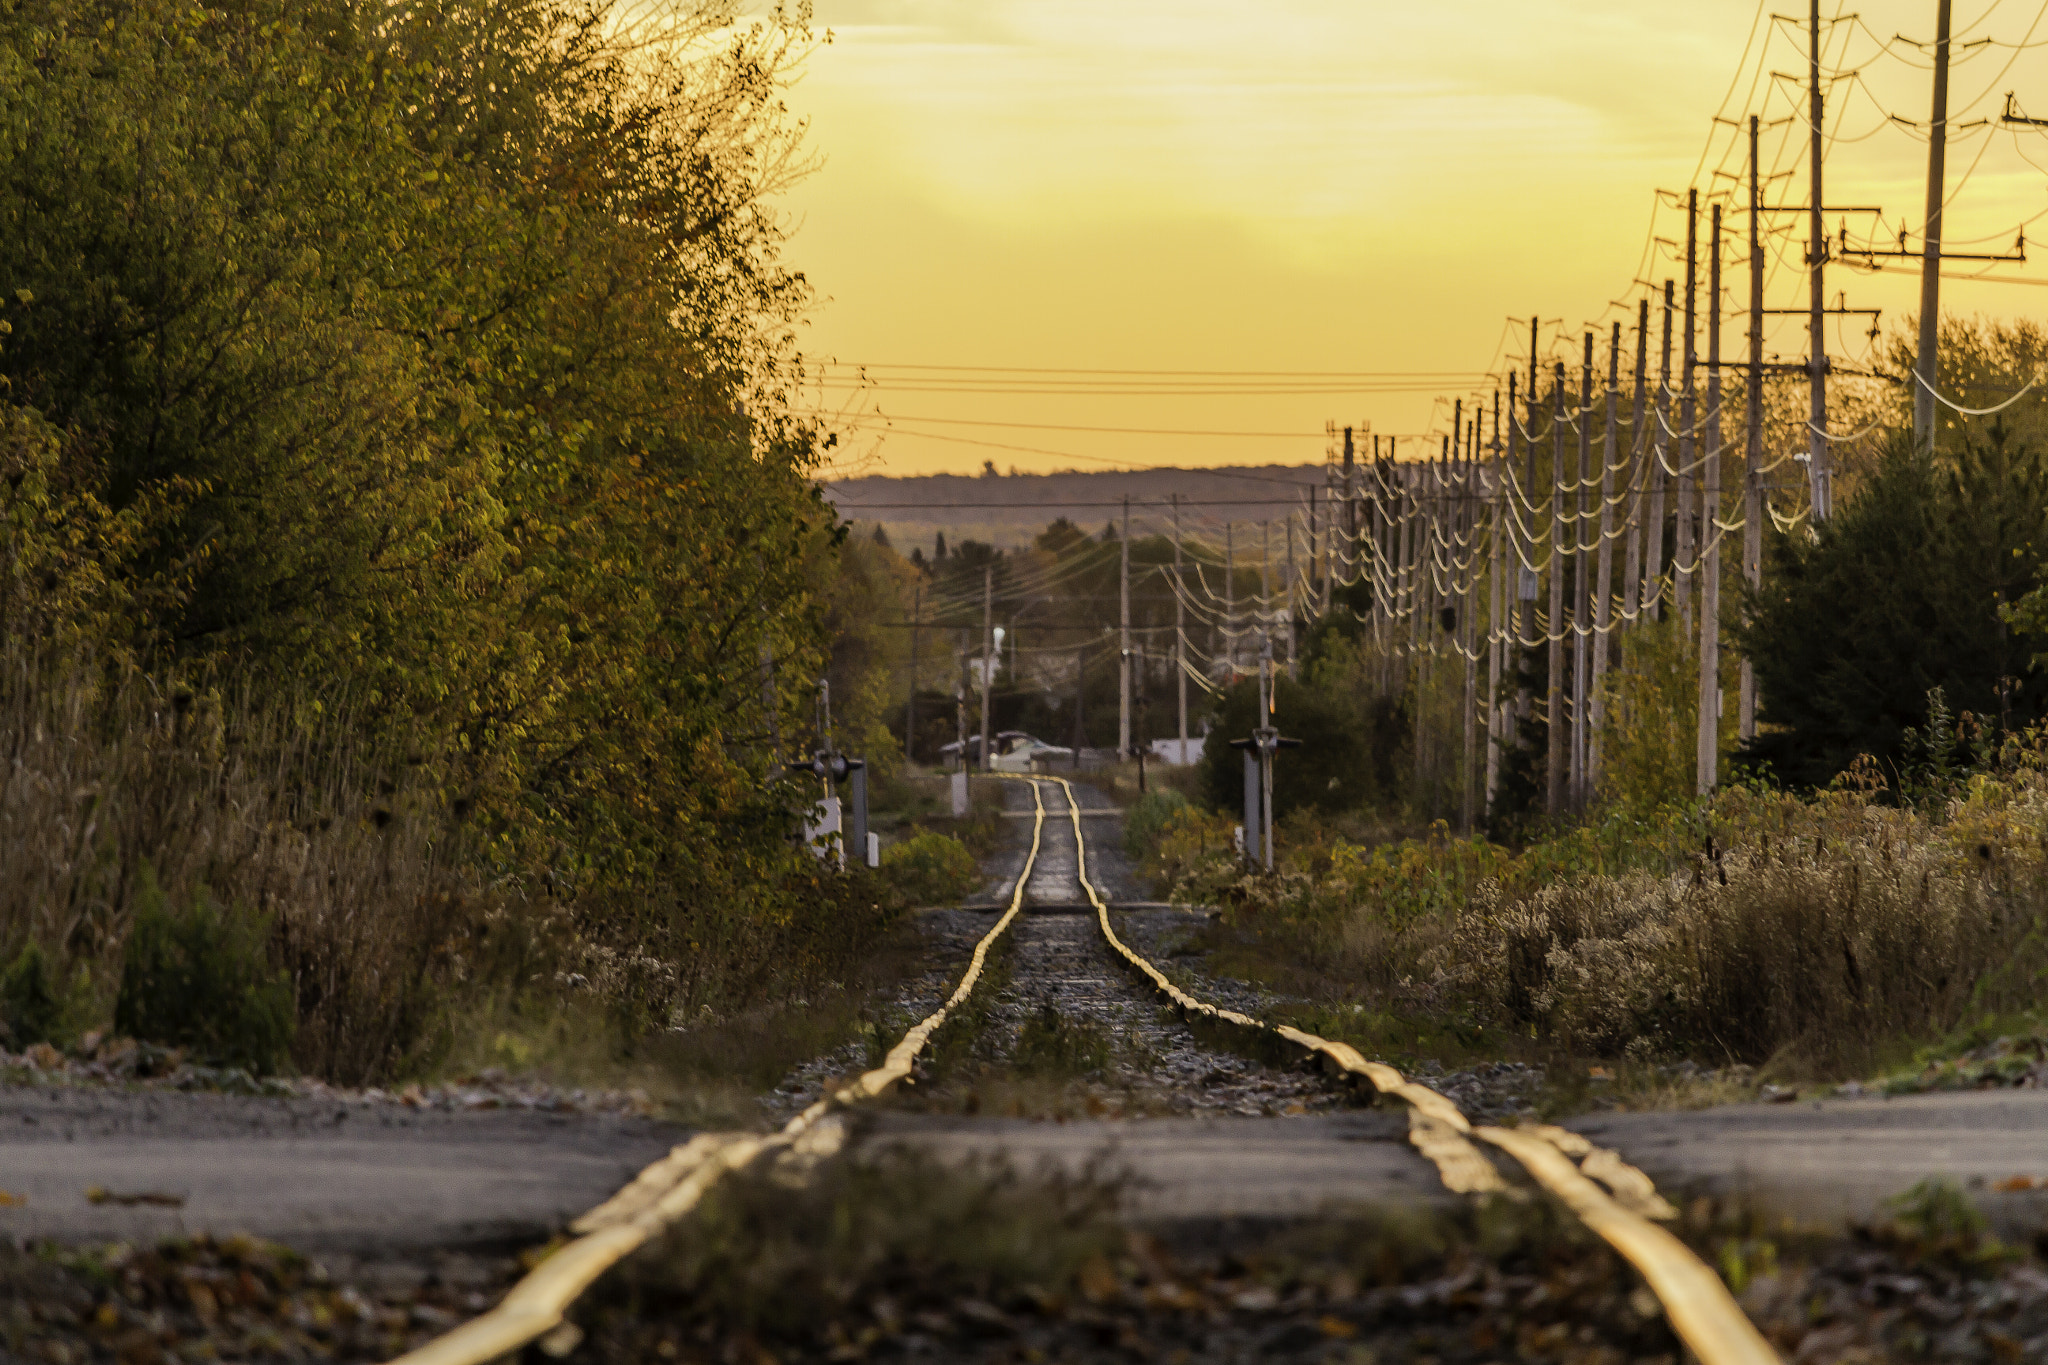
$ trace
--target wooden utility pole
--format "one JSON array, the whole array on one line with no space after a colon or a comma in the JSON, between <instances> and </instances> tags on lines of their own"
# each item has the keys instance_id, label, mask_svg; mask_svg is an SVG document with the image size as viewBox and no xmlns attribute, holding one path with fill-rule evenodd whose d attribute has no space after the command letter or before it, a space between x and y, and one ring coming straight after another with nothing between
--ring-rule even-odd
<instances>
[{"instance_id":1,"label":"wooden utility pole","mask_svg":"<svg viewBox=\"0 0 2048 1365\"><path fill-rule=\"evenodd\" d=\"M1586 782L1588 798L1598 791L1602 764L1601 736L1605 722L1604 681L1608 664L1614 623L1612 590L1613 474L1616 462L1619 362L1621 323L1613 322L1606 387L1600 498L1592 663L1589 684L1589 737Z\"/></svg>"},{"instance_id":2,"label":"wooden utility pole","mask_svg":"<svg viewBox=\"0 0 2048 1365\"><path fill-rule=\"evenodd\" d=\"M1508 433L1504 461L1501 469L1503 497L1509 499L1507 519L1502 529L1508 539L1506 560L1513 584L1507 594L1506 610L1510 614L1502 619L1502 629L1513 631L1518 637L1527 638L1519 622L1520 608L1521 545L1516 536L1517 520L1513 513L1511 484L1524 425L1517 415L1519 375L1511 370L1508 375L1507 402Z\"/></svg>"},{"instance_id":3,"label":"wooden utility pole","mask_svg":"<svg viewBox=\"0 0 2048 1365\"><path fill-rule=\"evenodd\" d=\"M1720 296L1722 207L1718 202L1711 209L1706 451L1701 490L1702 565L1699 679L1697 792L1704 796L1717 784L1719 718L1721 711L1719 679L1719 540L1715 525L1719 513L1721 472Z\"/></svg>"},{"instance_id":4,"label":"wooden utility pole","mask_svg":"<svg viewBox=\"0 0 2048 1365\"><path fill-rule=\"evenodd\" d=\"M1320 586L1311 593L1319 599L1319 614L1327 616L1331 608L1332 572L1334 567L1331 554L1332 529L1328 509L1329 499L1323 498L1319 505L1316 486L1310 485L1310 560L1312 584L1319 577Z\"/></svg>"},{"instance_id":5,"label":"wooden utility pole","mask_svg":"<svg viewBox=\"0 0 2048 1365\"><path fill-rule=\"evenodd\" d=\"M1759 120L1754 114L1749 119L1750 166L1749 171L1749 358L1746 400L1746 447L1742 568L1745 580L1752 592L1761 585L1762 502L1763 304L1764 271L1760 243L1761 196L1758 156ZM1752 662L1746 655L1741 661L1739 735L1746 742L1756 735L1756 689Z\"/></svg>"},{"instance_id":6,"label":"wooden utility pole","mask_svg":"<svg viewBox=\"0 0 2048 1365\"><path fill-rule=\"evenodd\" d=\"M1578 474L1572 527L1573 594L1572 603L1572 736L1571 771L1572 804L1575 810L1583 810L1590 794L1587 778L1590 738L1588 696L1592 639L1586 626L1591 618L1591 566L1585 532L1589 519L1589 489L1591 485L1591 430L1594 336L1590 330L1584 333L1578 428Z\"/></svg>"},{"instance_id":7,"label":"wooden utility pole","mask_svg":"<svg viewBox=\"0 0 2048 1365\"><path fill-rule=\"evenodd\" d=\"M1459 589L1458 628L1464 667L1462 720L1461 807L1461 830L1468 836L1473 832L1476 815L1477 781L1477 670L1475 590L1478 567L1476 498L1478 486L1476 466L1478 420L1476 416L1470 425L1462 476L1457 495L1455 523L1467 548L1466 565Z\"/></svg>"},{"instance_id":8,"label":"wooden utility pole","mask_svg":"<svg viewBox=\"0 0 2048 1365\"><path fill-rule=\"evenodd\" d=\"M956 739L958 749L960 770L964 772L969 768L967 746L966 711L969 683L969 633L963 629L957 634L956 649L960 675L955 697Z\"/></svg>"},{"instance_id":9,"label":"wooden utility pole","mask_svg":"<svg viewBox=\"0 0 2048 1365\"><path fill-rule=\"evenodd\" d=\"M1357 525L1355 495L1355 459L1354 428L1347 426L1343 428L1342 467L1344 494L1344 530L1349 544L1355 546L1357 534Z\"/></svg>"},{"instance_id":10,"label":"wooden utility pole","mask_svg":"<svg viewBox=\"0 0 2048 1365\"><path fill-rule=\"evenodd\" d=\"M1634 382L1630 426L1629 492L1625 517L1628 526L1621 608L1624 619L1631 624L1637 623L1643 601L1642 586L1644 579L1642 568L1644 525L1644 503L1651 447L1644 423L1646 412L1648 298L1639 299L1634 358Z\"/></svg>"},{"instance_id":11,"label":"wooden utility pole","mask_svg":"<svg viewBox=\"0 0 2048 1365\"><path fill-rule=\"evenodd\" d=\"M1646 529L1647 541L1640 601L1652 620L1661 618L1663 591L1663 527L1671 388L1671 355L1674 281L1667 279L1664 284L1661 360L1655 410L1656 429L1652 443L1648 485L1649 501Z\"/></svg>"},{"instance_id":12,"label":"wooden utility pole","mask_svg":"<svg viewBox=\"0 0 2048 1365\"><path fill-rule=\"evenodd\" d=\"M1506 637L1504 573L1508 562L1504 554L1507 529L1504 500L1505 486L1501 464L1500 395L1497 389L1493 397L1491 459L1487 464L1492 510L1490 545L1490 610L1488 620L1489 651L1487 700L1488 716L1488 740L1485 775L1485 809L1489 822L1493 816L1497 794L1501 752L1508 725L1508 710L1500 695Z\"/></svg>"},{"instance_id":13,"label":"wooden utility pole","mask_svg":"<svg viewBox=\"0 0 2048 1365\"><path fill-rule=\"evenodd\" d=\"M1810 349L1808 368L1810 377L1809 466L1813 521L1825 521L1831 513L1831 486L1827 440L1826 377L1829 369L1825 344L1824 266L1829 253L1823 220L1824 105L1820 73L1820 25L1819 0L1810 0L1809 13L1810 43L1809 68L1810 178L1809 219Z\"/></svg>"},{"instance_id":14,"label":"wooden utility pole","mask_svg":"<svg viewBox=\"0 0 2048 1365\"><path fill-rule=\"evenodd\" d=\"M1236 662L1237 655L1235 614L1234 523L1226 520L1224 648L1227 652L1225 671L1226 685L1234 685L1237 679Z\"/></svg>"},{"instance_id":15,"label":"wooden utility pole","mask_svg":"<svg viewBox=\"0 0 2048 1365\"><path fill-rule=\"evenodd\" d=\"M1118 745L1118 762L1130 757L1131 740L1132 661L1130 627L1130 531L1129 500L1127 496L1123 501L1123 512L1120 545L1120 679Z\"/></svg>"},{"instance_id":16,"label":"wooden utility pole","mask_svg":"<svg viewBox=\"0 0 2048 1365\"><path fill-rule=\"evenodd\" d=\"M1177 761L1184 766L1187 762L1188 723L1185 612L1185 591L1182 545L1182 532L1177 492L1173 496L1175 616L1175 672L1177 688L1177 736L1179 743Z\"/></svg>"},{"instance_id":17,"label":"wooden utility pole","mask_svg":"<svg viewBox=\"0 0 2048 1365\"><path fill-rule=\"evenodd\" d=\"M1537 366L1539 318L1530 319L1530 349L1526 401L1526 424L1527 429L1525 496L1528 512L1528 571L1532 578L1539 573L1536 559L1537 519L1540 514L1537 499L1537 423L1539 396ZM1532 582L1525 600L1525 632L1532 655L1537 643L1537 599L1538 583Z\"/></svg>"},{"instance_id":18,"label":"wooden utility pole","mask_svg":"<svg viewBox=\"0 0 2048 1365\"><path fill-rule=\"evenodd\" d=\"M1286 542L1286 590L1283 596L1286 611L1287 647L1287 668L1290 681L1297 678L1296 622L1297 618L1299 580L1295 555L1296 535L1295 531L1296 513L1290 508L1284 527Z\"/></svg>"},{"instance_id":19,"label":"wooden utility pole","mask_svg":"<svg viewBox=\"0 0 2048 1365\"><path fill-rule=\"evenodd\" d=\"M1270 518L1260 522L1261 531L1260 584L1257 613L1266 647L1270 647L1272 619L1272 588L1270 577L1272 558L1270 550Z\"/></svg>"},{"instance_id":20,"label":"wooden utility pole","mask_svg":"<svg viewBox=\"0 0 2048 1365\"><path fill-rule=\"evenodd\" d=\"M1675 529L1673 563L1673 597L1682 632L1689 632L1692 624L1691 588L1698 569L1692 493L1698 445L1695 438L1698 416L1696 399L1697 328L1697 189L1688 190L1684 318L1678 462L1674 474Z\"/></svg>"},{"instance_id":21,"label":"wooden utility pole","mask_svg":"<svg viewBox=\"0 0 2048 1365\"><path fill-rule=\"evenodd\" d=\"M1566 467L1564 450L1566 383L1566 369L1560 360L1554 364L1551 477L1550 484L1551 522L1547 635L1547 665L1546 726L1547 730L1546 813L1554 819L1562 813L1566 799L1568 720L1565 710L1564 637L1567 624L1564 592L1566 513Z\"/></svg>"},{"instance_id":22,"label":"wooden utility pole","mask_svg":"<svg viewBox=\"0 0 2048 1365\"><path fill-rule=\"evenodd\" d=\"M993 564L984 567L984 647L982 651L979 765L984 771L988 770L990 755L990 705L993 687L994 655L992 613L992 588Z\"/></svg>"},{"instance_id":23,"label":"wooden utility pole","mask_svg":"<svg viewBox=\"0 0 2048 1365\"><path fill-rule=\"evenodd\" d=\"M915 588L911 628L910 655L910 682L907 702L904 747L905 761L915 762L914 748L916 732L916 707L919 678L919 652L921 617L922 583Z\"/></svg>"},{"instance_id":24,"label":"wooden utility pole","mask_svg":"<svg viewBox=\"0 0 2048 1365\"><path fill-rule=\"evenodd\" d=\"M1426 722L1427 685L1434 640L1425 618L1429 615L1425 558L1431 549L1433 501L1425 496L1425 482L1431 475L1431 463L1426 455L1412 470L1410 561L1411 632L1410 671L1415 697L1413 714L1415 783L1418 796L1428 790L1430 815L1435 818L1436 793L1430 787L1429 734Z\"/></svg>"},{"instance_id":25,"label":"wooden utility pole","mask_svg":"<svg viewBox=\"0 0 2048 1365\"><path fill-rule=\"evenodd\" d=\"M1929 154L1917 353L1915 363L1914 419L1916 439L1930 450L1934 449L1937 426L1934 393L1938 378L1939 277L1945 176L1944 172L1950 50L1951 0L1938 0Z\"/></svg>"}]
</instances>

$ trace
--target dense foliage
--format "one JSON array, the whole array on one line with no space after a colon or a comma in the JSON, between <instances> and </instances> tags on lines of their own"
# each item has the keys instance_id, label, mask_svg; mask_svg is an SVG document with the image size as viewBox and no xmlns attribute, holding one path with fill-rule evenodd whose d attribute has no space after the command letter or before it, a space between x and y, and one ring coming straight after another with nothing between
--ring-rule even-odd
<instances>
[{"instance_id":1,"label":"dense foliage","mask_svg":"<svg viewBox=\"0 0 2048 1365\"><path fill-rule=\"evenodd\" d=\"M816 586L842 535L810 479L828 438L796 415L794 328L809 291L779 258L784 233L771 199L804 165L780 92L808 40L798 15L747 21L713 0L660 10L539 0L433 0L423 5L173 4L165 0L4 0L0 14L0 623L11 645L147 676L150 690L279 698L222 719L213 758L261 768L251 721L281 706L320 739L281 768L260 817L288 826L323 817L296 794L338 780L398 791L496 898L561 907L575 951L635 963L627 1013L636 1026L726 1001L717 951L759 953L778 931L837 902L787 836L795 793L777 779L775 740L795 729L827 652ZM114 889L88 935L26 920L0 925L9 955L32 933L65 957L110 952L151 847L114 850ZM134 708L91 705L73 723L129 725ZM7 685L43 687L51 675L24 664ZM185 905L209 871L163 891ZM290 907L266 905L288 937ZM397 801L374 802L381 832Z\"/></svg>"},{"instance_id":2,"label":"dense foliage","mask_svg":"<svg viewBox=\"0 0 2048 1365\"><path fill-rule=\"evenodd\" d=\"M2008 731L2048 715L2048 687L2027 675L2035 645L2020 636L2001 612L2037 586L2048 539L2048 469L2038 448L1997 427L1952 438L1938 458L1898 437L1864 475L1859 493L1810 535L1803 528L1769 538L1763 589L1749 602L1748 625L1739 635L1757 670L1763 729L1747 753L1784 782L1821 786L1866 754L1896 777L1908 731L1927 725L1929 692L1939 688L1951 706Z\"/></svg>"}]
</instances>

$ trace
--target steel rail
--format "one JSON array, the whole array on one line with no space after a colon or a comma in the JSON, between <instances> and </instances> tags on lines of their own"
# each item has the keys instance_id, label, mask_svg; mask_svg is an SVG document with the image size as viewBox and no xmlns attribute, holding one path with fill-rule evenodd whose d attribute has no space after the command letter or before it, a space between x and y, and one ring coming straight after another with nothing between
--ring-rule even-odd
<instances>
[{"instance_id":1,"label":"steel rail","mask_svg":"<svg viewBox=\"0 0 2048 1365\"><path fill-rule=\"evenodd\" d=\"M566 1308L603 1273L681 1219L727 1174L765 1157L783 1155L815 1160L836 1150L844 1140L844 1126L832 1117L834 1110L879 1096L908 1077L920 1052L953 1010L965 1002L980 979L991 948L1017 917L1041 846L1046 811L1034 781L1035 816L1030 850L1016 879L1006 912L977 943L961 982L942 1006L910 1029L878 1066L815 1102L773 1134L700 1133L642 1171L617 1194L570 1225L577 1238L555 1250L523 1278L491 1310L398 1357L391 1365L482 1365L519 1350L564 1326Z\"/></svg>"},{"instance_id":2,"label":"steel rail","mask_svg":"<svg viewBox=\"0 0 2048 1365\"><path fill-rule=\"evenodd\" d=\"M1650 1219L1675 1216L1645 1174L1579 1135L1543 1124L1508 1130L1490 1125L1474 1127L1447 1097L1407 1080L1394 1068L1368 1060L1349 1045L1212 1006L1189 995L1118 938L1109 919L1108 906L1088 878L1082 825L1070 781L1052 776L1065 791L1076 845L1078 879L1097 913L1098 924L1109 946L1188 1016L1206 1017L1255 1033L1273 1034L1317 1057L1332 1071L1365 1078L1381 1093L1395 1095L1411 1106L1410 1142L1437 1166L1447 1187L1461 1194L1508 1190L1498 1172L1470 1141L1474 1136L1512 1155L1542 1186L1635 1266L1663 1305L1675 1331L1704 1365L1779 1365L1779 1356L1744 1314L1719 1277L1673 1234Z\"/></svg>"}]
</instances>

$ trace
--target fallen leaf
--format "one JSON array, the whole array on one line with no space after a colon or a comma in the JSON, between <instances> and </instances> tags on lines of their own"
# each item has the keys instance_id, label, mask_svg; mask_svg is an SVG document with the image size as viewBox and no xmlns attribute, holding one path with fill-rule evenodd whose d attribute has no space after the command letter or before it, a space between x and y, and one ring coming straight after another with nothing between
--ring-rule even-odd
<instances>
[{"instance_id":1,"label":"fallen leaf","mask_svg":"<svg viewBox=\"0 0 2048 1365\"><path fill-rule=\"evenodd\" d=\"M1325 1314L1318 1320L1318 1327L1324 1336L1332 1338L1350 1338L1355 1336L1358 1330L1357 1326L1351 1322L1333 1315Z\"/></svg>"},{"instance_id":2,"label":"fallen leaf","mask_svg":"<svg viewBox=\"0 0 2048 1365\"><path fill-rule=\"evenodd\" d=\"M2030 1175L2017 1175L1993 1183L1993 1190L2004 1193L2015 1193L2048 1187L2048 1182Z\"/></svg>"},{"instance_id":3,"label":"fallen leaf","mask_svg":"<svg viewBox=\"0 0 2048 1365\"><path fill-rule=\"evenodd\" d=\"M13 1207L26 1205L28 1200L26 1195L18 1195L5 1190L0 1190L0 1207Z\"/></svg>"}]
</instances>

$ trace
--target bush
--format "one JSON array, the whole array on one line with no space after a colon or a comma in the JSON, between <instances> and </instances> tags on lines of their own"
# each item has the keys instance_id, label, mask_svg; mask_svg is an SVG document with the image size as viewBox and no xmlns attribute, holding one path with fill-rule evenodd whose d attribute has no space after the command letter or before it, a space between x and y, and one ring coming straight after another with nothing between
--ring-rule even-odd
<instances>
[{"instance_id":1,"label":"bush","mask_svg":"<svg viewBox=\"0 0 2048 1365\"><path fill-rule=\"evenodd\" d=\"M1133 861L1143 860L1151 853L1174 816L1189 806L1186 797L1176 790L1162 788L1147 792L1127 807L1124 822L1124 843L1126 852Z\"/></svg>"},{"instance_id":2,"label":"bush","mask_svg":"<svg viewBox=\"0 0 2048 1365\"><path fill-rule=\"evenodd\" d=\"M49 962L39 944L30 939L0 979L0 1022L4 1022L9 1040L17 1048L52 1039L63 1004L52 982Z\"/></svg>"},{"instance_id":3,"label":"bush","mask_svg":"<svg viewBox=\"0 0 2048 1365\"><path fill-rule=\"evenodd\" d=\"M268 961L269 922L240 908L221 910L203 890L182 910L171 905L150 880L129 936L115 1015L116 1030L139 1039L188 1048L210 1061L243 1066L259 1074L271 1071L286 1058L294 1030L294 1004L288 979Z\"/></svg>"},{"instance_id":4,"label":"bush","mask_svg":"<svg viewBox=\"0 0 2048 1365\"><path fill-rule=\"evenodd\" d=\"M931 831L921 831L883 851L882 870L910 903L920 905L946 904L963 898L981 883L981 873L975 859L959 839Z\"/></svg>"}]
</instances>

